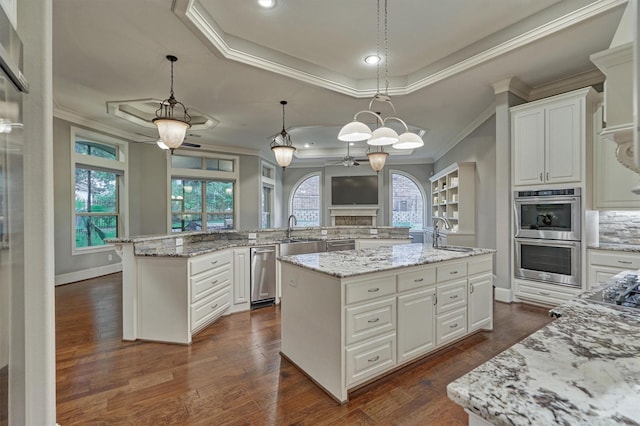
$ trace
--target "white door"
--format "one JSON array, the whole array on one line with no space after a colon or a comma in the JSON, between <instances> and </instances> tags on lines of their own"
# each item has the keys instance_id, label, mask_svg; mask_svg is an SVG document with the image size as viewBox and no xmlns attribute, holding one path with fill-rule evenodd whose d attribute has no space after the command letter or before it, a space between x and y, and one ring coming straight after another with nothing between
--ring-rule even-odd
<instances>
[{"instance_id":1,"label":"white door","mask_svg":"<svg viewBox=\"0 0 640 426\"><path fill-rule=\"evenodd\" d=\"M404 295L398 297L398 362L401 363L428 352L435 348L435 289L432 288Z\"/></svg>"},{"instance_id":2,"label":"white door","mask_svg":"<svg viewBox=\"0 0 640 426\"><path fill-rule=\"evenodd\" d=\"M469 333L481 328L492 328L493 304L493 291L492 274L489 273L469 278L469 300L468 304L469 308Z\"/></svg>"},{"instance_id":3,"label":"white door","mask_svg":"<svg viewBox=\"0 0 640 426\"><path fill-rule=\"evenodd\" d=\"M515 112L513 118L514 158L514 171L515 185L526 185L539 184L543 183L544 175L544 139L545 135L544 126L544 118L545 120L544 108Z\"/></svg>"},{"instance_id":4,"label":"white door","mask_svg":"<svg viewBox=\"0 0 640 426\"><path fill-rule=\"evenodd\" d=\"M546 146L545 161L546 167L544 179L546 183L554 183L577 182L581 180L581 158L583 135L583 126L581 122L581 108L582 100L571 100L547 106L545 115L546 127Z\"/></svg>"}]
</instances>

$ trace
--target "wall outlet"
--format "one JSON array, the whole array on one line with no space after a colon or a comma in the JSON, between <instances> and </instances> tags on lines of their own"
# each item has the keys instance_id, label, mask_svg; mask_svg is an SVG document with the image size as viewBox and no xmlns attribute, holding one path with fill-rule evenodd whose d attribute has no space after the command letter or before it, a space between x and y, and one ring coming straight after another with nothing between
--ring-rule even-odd
<instances>
[{"instance_id":1,"label":"wall outlet","mask_svg":"<svg viewBox=\"0 0 640 426\"><path fill-rule=\"evenodd\" d=\"M176 247L177 246L182 246L183 244L183 238L181 237L177 237L175 240Z\"/></svg>"},{"instance_id":2,"label":"wall outlet","mask_svg":"<svg viewBox=\"0 0 640 426\"><path fill-rule=\"evenodd\" d=\"M248 235L248 239L253 240L255 240L257 238L257 234L255 233L249 233Z\"/></svg>"},{"instance_id":3,"label":"wall outlet","mask_svg":"<svg viewBox=\"0 0 640 426\"><path fill-rule=\"evenodd\" d=\"M325 236L329 233L328 232L326 229L322 229L321 231L321 235L324 236Z\"/></svg>"},{"instance_id":4,"label":"wall outlet","mask_svg":"<svg viewBox=\"0 0 640 426\"><path fill-rule=\"evenodd\" d=\"M370 229L370 235L377 235L378 233L377 229Z\"/></svg>"},{"instance_id":5,"label":"wall outlet","mask_svg":"<svg viewBox=\"0 0 640 426\"><path fill-rule=\"evenodd\" d=\"M108 260L110 263L113 259L113 258L112 254L108 254Z\"/></svg>"}]
</instances>

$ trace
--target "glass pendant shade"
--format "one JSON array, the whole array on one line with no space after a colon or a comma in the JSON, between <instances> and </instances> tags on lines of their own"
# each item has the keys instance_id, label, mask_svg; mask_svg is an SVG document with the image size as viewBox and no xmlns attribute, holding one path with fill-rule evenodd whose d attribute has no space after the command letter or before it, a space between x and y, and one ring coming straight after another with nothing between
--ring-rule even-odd
<instances>
[{"instance_id":1,"label":"glass pendant shade","mask_svg":"<svg viewBox=\"0 0 640 426\"><path fill-rule=\"evenodd\" d=\"M355 120L342 127L337 138L342 141L349 142L363 141L371 137L372 133L369 127L365 124L361 122Z\"/></svg>"},{"instance_id":2,"label":"glass pendant shade","mask_svg":"<svg viewBox=\"0 0 640 426\"><path fill-rule=\"evenodd\" d=\"M399 139L397 132L392 129L388 127L379 127L373 131L371 137L367 141L368 145L379 146L390 145L396 143Z\"/></svg>"},{"instance_id":3,"label":"glass pendant shade","mask_svg":"<svg viewBox=\"0 0 640 426\"><path fill-rule=\"evenodd\" d=\"M391 146L396 149L413 149L418 148L424 146L424 142L420 136L414 133L410 132L405 132L400 135L398 141Z\"/></svg>"},{"instance_id":4,"label":"glass pendant shade","mask_svg":"<svg viewBox=\"0 0 640 426\"><path fill-rule=\"evenodd\" d=\"M297 151L295 147L288 145L276 145L271 147L271 149L274 153L276 161L280 166L284 168L290 165L292 161L294 152Z\"/></svg>"},{"instance_id":5,"label":"glass pendant shade","mask_svg":"<svg viewBox=\"0 0 640 426\"><path fill-rule=\"evenodd\" d=\"M382 170L385 164L387 156L389 155L387 152L380 151L376 152L371 152L367 153L368 160L371 167L374 171L378 172Z\"/></svg>"},{"instance_id":6,"label":"glass pendant shade","mask_svg":"<svg viewBox=\"0 0 640 426\"><path fill-rule=\"evenodd\" d=\"M165 150L169 150L169 147L166 145L164 143L161 139L158 139L156 142L157 146L162 149Z\"/></svg>"},{"instance_id":7,"label":"glass pendant shade","mask_svg":"<svg viewBox=\"0 0 640 426\"><path fill-rule=\"evenodd\" d=\"M176 149L182 144L186 135L186 131L191 127L189 123L171 118L157 118L153 120L158 129L159 136L163 143L170 149Z\"/></svg>"}]
</instances>

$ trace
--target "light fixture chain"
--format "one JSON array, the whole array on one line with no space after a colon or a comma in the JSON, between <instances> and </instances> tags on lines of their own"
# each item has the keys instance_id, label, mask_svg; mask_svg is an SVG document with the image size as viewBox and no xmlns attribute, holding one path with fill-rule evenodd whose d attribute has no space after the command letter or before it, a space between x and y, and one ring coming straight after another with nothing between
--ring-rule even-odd
<instances>
[{"instance_id":1,"label":"light fixture chain","mask_svg":"<svg viewBox=\"0 0 640 426\"><path fill-rule=\"evenodd\" d=\"M387 0L384 0L384 47L385 51L384 53L385 59L384 57L385 65L385 95L389 96L388 95L389 82L388 75L388 30L387 17L388 15Z\"/></svg>"},{"instance_id":2,"label":"light fixture chain","mask_svg":"<svg viewBox=\"0 0 640 426\"><path fill-rule=\"evenodd\" d=\"M282 124L283 122L282 129L284 133L285 131L285 103L282 103L283 117Z\"/></svg>"},{"instance_id":3,"label":"light fixture chain","mask_svg":"<svg viewBox=\"0 0 640 426\"><path fill-rule=\"evenodd\" d=\"M380 63L381 59L380 52L380 0L377 0L377 25L376 48L376 54L378 58L376 65L377 77L376 79L377 83L377 87L376 92L378 95L380 92Z\"/></svg>"},{"instance_id":4,"label":"light fixture chain","mask_svg":"<svg viewBox=\"0 0 640 426\"><path fill-rule=\"evenodd\" d=\"M170 60L171 67L170 76L170 94L172 98L174 95L174 88L173 84L174 80L174 61L172 60Z\"/></svg>"}]
</instances>

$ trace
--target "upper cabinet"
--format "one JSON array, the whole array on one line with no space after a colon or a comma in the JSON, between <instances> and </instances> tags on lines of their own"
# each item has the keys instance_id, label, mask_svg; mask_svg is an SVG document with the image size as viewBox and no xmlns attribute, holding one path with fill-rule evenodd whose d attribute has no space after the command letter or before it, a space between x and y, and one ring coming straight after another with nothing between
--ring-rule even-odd
<instances>
[{"instance_id":1,"label":"upper cabinet","mask_svg":"<svg viewBox=\"0 0 640 426\"><path fill-rule=\"evenodd\" d=\"M591 140L591 133L587 131L591 124L591 112L596 91L591 88L586 88L511 108L514 181L515 186L551 184L580 183L584 178L584 163L586 142Z\"/></svg>"}]
</instances>

